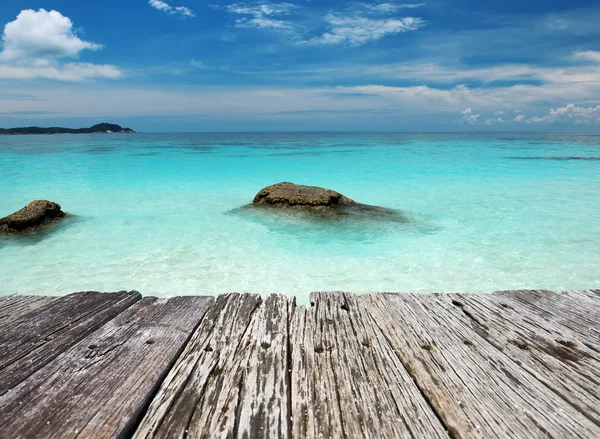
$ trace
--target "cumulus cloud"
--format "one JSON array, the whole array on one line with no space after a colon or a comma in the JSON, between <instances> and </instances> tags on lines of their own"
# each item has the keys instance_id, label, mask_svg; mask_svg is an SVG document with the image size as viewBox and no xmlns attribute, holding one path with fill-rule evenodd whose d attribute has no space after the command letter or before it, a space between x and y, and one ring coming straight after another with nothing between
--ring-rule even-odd
<instances>
[{"instance_id":1,"label":"cumulus cloud","mask_svg":"<svg viewBox=\"0 0 600 439\"><path fill-rule=\"evenodd\" d=\"M559 87L552 85L514 85L506 87L472 88L463 85L459 85L449 89L426 86L415 86L399 87L380 85L348 86L335 88L335 92L350 96L359 94L365 97L365 102L378 102L391 108L409 108L416 112L417 108L424 113L431 114L437 114L442 119L447 119L450 115L461 114L460 122L471 124L482 123L488 118L492 121L499 122L497 117L485 117L483 121L481 115L491 114L499 108L515 105L523 106L528 112L539 111L541 101L548 102L564 102L566 107L569 101L585 102L593 96L600 96L600 87L592 87L588 84L572 84ZM509 118L502 117L503 123L512 122L528 122L527 118L522 114L517 113ZM582 124L583 115L578 113L578 117L570 118L562 116L565 121ZM465 108L478 109L475 115L473 111L462 114ZM543 122L535 119L531 122ZM579 104L583 109L588 107Z\"/></svg>"},{"instance_id":2,"label":"cumulus cloud","mask_svg":"<svg viewBox=\"0 0 600 439\"><path fill-rule=\"evenodd\" d=\"M353 16L335 15L334 13L326 15L325 20L329 26L329 31L308 41L309 44L320 45L338 45L361 46L370 42L378 40L388 35L417 30L426 25L425 21L420 18L409 17L386 19L375 19Z\"/></svg>"},{"instance_id":3,"label":"cumulus cloud","mask_svg":"<svg viewBox=\"0 0 600 439\"><path fill-rule=\"evenodd\" d=\"M26 79L39 77L43 78L73 81L97 77L116 78L122 74L115 66L84 63L63 63L63 58L76 58L85 50L98 51L104 46L91 42L85 41L76 35L71 20L57 11L47 11L41 8L39 11L29 10L24 10L20 12L16 19L5 26L2 38L3 48L0 54L0 78Z\"/></svg>"},{"instance_id":4,"label":"cumulus cloud","mask_svg":"<svg viewBox=\"0 0 600 439\"><path fill-rule=\"evenodd\" d=\"M36 60L38 64L42 64L49 59L78 56L83 50L98 50L103 49L101 45L82 40L73 32L73 24L69 18L56 11L47 11L42 8L38 11L30 10L22 10L16 20L5 25L3 37L3 49L0 55L0 62L12 62L25 59L30 60Z\"/></svg>"},{"instance_id":5,"label":"cumulus cloud","mask_svg":"<svg viewBox=\"0 0 600 439\"><path fill-rule=\"evenodd\" d=\"M462 122L465 123L469 124L473 124L477 123L480 117L480 114L467 114L462 118Z\"/></svg>"},{"instance_id":6,"label":"cumulus cloud","mask_svg":"<svg viewBox=\"0 0 600 439\"><path fill-rule=\"evenodd\" d=\"M291 15L294 10L298 8L297 6L289 3L279 3L255 2L253 3L237 3L223 7L227 12L236 16L235 26L242 28L253 28L283 30L291 30L293 27L292 23L284 17Z\"/></svg>"},{"instance_id":7,"label":"cumulus cloud","mask_svg":"<svg viewBox=\"0 0 600 439\"><path fill-rule=\"evenodd\" d=\"M471 113L472 113L472 109L470 108L468 108L462 111L463 116L464 115L467 115Z\"/></svg>"},{"instance_id":8,"label":"cumulus cloud","mask_svg":"<svg viewBox=\"0 0 600 439\"><path fill-rule=\"evenodd\" d=\"M551 109L547 115L543 116L535 116L527 120L528 123L559 123L572 122L576 124L583 124L587 125L592 124L600 124L600 105L593 107L580 107L573 104L569 104L555 109Z\"/></svg>"},{"instance_id":9,"label":"cumulus cloud","mask_svg":"<svg viewBox=\"0 0 600 439\"><path fill-rule=\"evenodd\" d=\"M184 6L173 6L161 0L149 0L149 5L158 10L168 13L172 15L179 15L185 17L191 18L195 17L195 13L189 8Z\"/></svg>"}]
</instances>

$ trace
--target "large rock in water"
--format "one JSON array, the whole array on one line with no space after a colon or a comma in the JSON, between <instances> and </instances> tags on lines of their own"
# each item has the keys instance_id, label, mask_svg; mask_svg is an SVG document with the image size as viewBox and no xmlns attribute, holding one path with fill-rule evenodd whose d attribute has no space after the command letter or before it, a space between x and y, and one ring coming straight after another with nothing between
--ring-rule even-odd
<instances>
[{"instance_id":1,"label":"large rock in water","mask_svg":"<svg viewBox=\"0 0 600 439\"><path fill-rule=\"evenodd\" d=\"M45 200L35 200L25 207L18 211L6 217L0 219L0 234L16 234L29 232L43 225L53 221L66 215L61 209L60 204Z\"/></svg>"},{"instance_id":2,"label":"large rock in water","mask_svg":"<svg viewBox=\"0 0 600 439\"><path fill-rule=\"evenodd\" d=\"M388 219L405 222L406 218L398 211L381 207L358 203L336 191L319 187L299 185L288 182L284 182L266 187L258 192L253 201L252 206L274 209L293 209L315 214L325 217L350 216L365 217L384 217Z\"/></svg>"}]
</instances>

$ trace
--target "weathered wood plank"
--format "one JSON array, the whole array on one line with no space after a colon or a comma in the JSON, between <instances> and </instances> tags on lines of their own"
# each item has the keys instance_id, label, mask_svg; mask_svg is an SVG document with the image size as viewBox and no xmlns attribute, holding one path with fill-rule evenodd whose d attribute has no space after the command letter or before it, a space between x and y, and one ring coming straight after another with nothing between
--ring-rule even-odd
<instances>
[{"instance_id":1,"label":"weathered wood plank","mask_svg":"<svg viewBox=\"0 0 600 439\"><path fill-rule=\"evenodd\" d=\"M516 302L522 305L527 313L536 315L554 324L567 328L573 332L591 349L600 354L600 327L598 323L600 319L600 307L586 300L578 300L571 294L559 294L548 291L530 290L518 291L501 291L493 294Z\"/></svg>"},{"instance_id":2,"label":"weathered wood plank","mask_svg":"<svg viewBox=\"0 0 600 439\"><path fill-rule=\"evenodd\" d=\"M454 437L478 437L482 438L527 437L595 438L600 436L600 427L568 404L536 378L524 370L484 338L459 316L455 307L436 295L367 295L359 297L375 320L405 366Z\"/></svg>"},{"instance_id":3,"label":"weathered wood plank","mask_svg":"<svg viewBox=\"0 0 600 439\"><path fill-rule=\"evenodd\" d=\"M561 398L600 426L600 360L595 353L579 341L577 335L568 329L548 321L532 313L507 296L489 295L456 295L440 296L440 300L445 300L455 306L459 316L480 335L553 391L559 404Z\"/></svg>"},{"instance_id":4,"label":"weathered wood plank","mask_svg":"<svg viewBox=\"0 0 600 439\"><path fill-rule=\"evenodd\" d=\"M55 299L41 308L21 315L19 319L8 325L0 325L0 396L51 361L66 350L140 299L141 295L136 292L102 293L87 292L78 293Z\"/></svg>"},{"instance_id":5,"label":"weathered wood plank","mask_svg":"<svg viewBox=\"0 0 600 439\"><path fill-rule=\"evenodd\" d=\"M144 298L72 347L11 391L0 398L0 430L4 437L19 438L65 438L88 437L99 438L122 437L131 433L162 379L173 363L214 299L206 297L180 297L171 299Z\"/></svg>"},{"instance_id":6,"label":"weathered wood plank","mask_svg":"<svg viewBox=\"0 0 600 439\"><path fill-rule=\"evenodd\" d=\"M237 419L234 432L237 437L260 438L290 438L292 415L288 398L290 394L289 383L289 311L295 302L281 295L269 295L253 316L251 324L243 339L241 349L237 351L233 361L238 365L235 375L241 372L242 376L240 392L236 412L226 413L221 412L219 416L223 421L232 416ZM203 430L196 427L202 424L197 422L194 429L189 431L199 437ZM231 382L231 388L237 383Z\"/></svg>"},{"instance_id":7,"label":"weathered wood plank","mask_svg":"<svg viewBox=\"0 0 600 439\"><path fill-rule=\"evenodd\" d=\"M236 412L243 383L243 374L238 365L233 362L237 351L243 348L244 337L251 325L254 314L258 311L261 301L260 296L231 294L218 296L214 304L208 311L202 322L162 385L135 434L134 438L180 438L213 437L235 437L237 429L236 424Z\"/></svg>"},{"instance_id":8,"label":"weathered wood plank","mask_svg":"<svg viewBox=\"0 0 600 439\"><path fill-rule=\"evenodd\" d=\"M168 300L140 299L134 292L108 300L98 293L84 293L76 300L64 298L26 298L14 295L0 299L0 437L130 437L142 438L259 437L306 438L345 437L490 437L600 437L600 291L590 290L557 294L543 291L500 292L489 296L455 295L368 295L360 297L342 293L313 293L311 308L296 307L293 299L277 296L227 295L212 299L180 298ZM213 305L199 304L194 300L209 300Z\"/></svg>"},{"instance_id":9,"label":"weathered wood plank","mask_svg":"<svg viewBox=\"0 0 600 439\"><path fill-rule=\"evenodd\" d=\"M40 296L32 296L12 295L8 296L0 297L0 324L4 327L19 319L24 315L35 310L40 310L58 298L54 297Z\"/></svg>"},{"instance_id":10,"label":"weathered wood plank","mask_svg":"<svg viewBox=\"0 0 600 439\"><path fill-rule=\"evenodd\" d=\"M596 307L600 307L600 290L569 290L562 293L567 296L574 300L582 300L587 302L593 304L592 306Z\"/></svg>"},{"instance_id":11,"label":"weathered wood plank","mask_svg":"<svg viewBox=\"0 0 600 439\"><path fill-rule=\"evenodd\" d=\"M445 429L368 313L354 295L338 293L315 293L310 296L314 306L307 310L300 308L295 310L291 326L292 372L291 400L294 414L293 433L296 438L346 437L443 438L448 436Z\"/></svg>"},{"instance_id":12,"label":"weathered wood plank","mask_svg":"<svg viewBox=\"0 0 600 439\"><path fill-rule=\"evenodd\" d=\"M304 307L293 307L290 312L290 335L291 377L290 382L292 422L292 437L314 439L315 417L319 415L321 424L320 428L326 431L341 431L341 417L336 395L331 391L335 386L323 384L332 378L326 371L321 371L319 377L320 383L317 388L313 376L315 372L315 348L313 340L313 329L316 324L314 320L314 313L309 311ZM318 395L320 397L319 406L312 406Z\"/></svg>"}]
</instances>

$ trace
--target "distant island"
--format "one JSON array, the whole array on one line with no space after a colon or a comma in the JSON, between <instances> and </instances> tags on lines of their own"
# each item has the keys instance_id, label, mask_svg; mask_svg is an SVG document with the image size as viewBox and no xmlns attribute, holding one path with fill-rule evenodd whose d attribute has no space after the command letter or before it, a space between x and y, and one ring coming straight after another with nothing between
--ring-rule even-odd
<instances>
[{"instance_id":1,"label":"distant island","mask_svg":"<svg viewBox=\"0 0 600 439\"><path fill-rule=\"evenodd\" d=\"M98 134L102 133L106 134L113 133L134 133L136 132L129 128L124 128L115 124L105 123L101 123L88 128L73 129L57 127L44 128L38 127L28 127L4 129L0 128L0 135L21 135L34 134L38 135L49 134Z\"/></svg>"}]
</instances>

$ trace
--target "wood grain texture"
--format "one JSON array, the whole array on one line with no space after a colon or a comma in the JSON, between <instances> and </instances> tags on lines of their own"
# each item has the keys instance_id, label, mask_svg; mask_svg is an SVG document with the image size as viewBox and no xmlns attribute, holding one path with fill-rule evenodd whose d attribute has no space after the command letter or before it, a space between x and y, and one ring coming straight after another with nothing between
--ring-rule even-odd
<instances>
[{"instance_id":1,"label":"wood grain texture","mask_svg":"<svg viewBox=\"0 0 600 439\"><path fill-rule=\"evenodd\" d=\"M7 326L20 319L26 314L37 309L39 311L58 298L54 297L40 296L32 296L12 295L8 296L0 297L0 326Z\"/></svg>"},{"instance_id":2,"label":"wood grain texture","mask_svg":"<svg viewBox=\"0 0 600 439\"><path fill-rule=\"evenodd\" d=\"M238 437L261 438L289 438L291 431L291 408L289 404L289 367L289 313L294 304L294 300L281 295L269 295L253 316L251 324L242 341L242 345L233 360L239 367L234 374L242 374L240 389L236 411L231 413L237 420L233 431Z\"/></svg>"},{"instance_id":3,"label":"wood grain texture","mask_svg":"<svg viewBox=\"0 0 600 439\"><path fill-rule=\"evenodd\" d=\"M557 325L527 310L517 301L511 300L510 295L488 294L490 295L447 295L439 298L455 306L458 313L462 312L463 320L468 324L481 336L554 392L558 406L566 402L600 426L600 361L595 352L579 341L578 335L566 328Z\"/></svg>"},{"instance_id":4,"label":"wood grain texture","mask_svg":"<svg viewBox=\"0 0 600 439\"><path fill-rule=\"evenodd\" d=\"M218 296L214 304L208 311L202 322L162 385L133 438L183 438L212 437L236 437L237 429L236 414L243 383L243 372L234 361L238 350L243 349L243 341L254 316L261 304L261 296L232 294Z\"/></svg>"},{"instance_id":5,"label":"wood grain texture","mask_svg":"<svg viewBox=\"0 0 600 439\"><path fill-rule=\"evenodd\" d=\"M589 348L600 354L600 318L600 307L593 302L583 298L585 295L573 292L560 294L541 290L526 290L524 291L504 291L493 293L498 296L503 297L518 303L524 307L524 312L538 316L555 325L566 328L576 334L580 339Z\"/></svg>"},{"instance_id":6,"label":"wood grain texture","mask_svg":"<svg viewBox=\"0 0 600 439\"><path fill-rule=\"evenodd\" d=\"M600 300L600 290L596 289L594 290L569 290L564 292L564 294L570 295L574 298L578 298L582 296L586 296L595 300Z\"/></svg>"},{"instance_id":7,"label":"wood grain texture","mask_svg":"<svg viewBox=\"0 0 600 439\"><path fill-rule=\"evenodd\" d=\"M173 363L214 299L205 297L187 297L168 299L144 298L69 349L14 389L0 398L0 429L3 437L20 438L98 438L121 437L130 434L164 376Z\"/></svg>"},{"instance_id":8,"label":"wood grain texture","mask_svg":"<svg viewBox=\"0 0 600 439\"><path fill-rule=\"evenodd\" d=\"M293 437L300 438L346 437L395 438L448 438L445 429L386 340L382 335L370 316L354 295L338 293L315 293L310 296L313 306L308 310L299 307L293 311L291 328L292 372L291 401L293 409Z\"/></svg>"},{"instance_id":9,"label":"wood grain texture","mask_svg":"<svg viewBox=\"0 0 600 439\"><path fill-rule=\"evenodd\" d=\"M310 307L296 306L293 297L232 294L208 298L140 299L139 293L85 293L59 298L0 297L0 437L21 438L53 437L218 438L449 438L599 438L600 429L600 290L556 292L540 291L508 291L485 295L447 295L312 293Z\"/></svg>"},{"instance_id":10,"label":"wood grain texture","mask_svg":"<svg viewBox=\"0 0 600 439\"><path fill-rule=\"evenodd\" d=\"M142 296L136 292L104 293L87 292L73 294L53 300L42 307L21 315L19 319L7 325L0 326L0 395L5 393L51 361L67 349L75 344L139 300Z\"/></svg>"},{"instance_id":11,"label":"wood grain texture","mask_svg":"<svg viewBox=\"0 0 600 439\"><path fill-rule=\"evenodd\" d=\"M600 436L600 427L562 399L558 395L516 363L482 335L489 330L484 322L480 322L477 331L465 319L463 312L439 295L384 294L359 296L359 302L363 302L432 406L440 416L453 437L502 438L506 437L533 438L559 437L564 438L594 438Z\"/></svg>"},{"instance_id":12,"label":"wood grain texture","mask_svg":"<svg viewBox=\"0 0 600 439\"><path fill-rule=\"evenodd\" d=\"M596 308L596 307L600 306L600 290L569 290L561 293L576 301L583 301L589 303L592 307Z\"/></svg>"}]
</instances>

